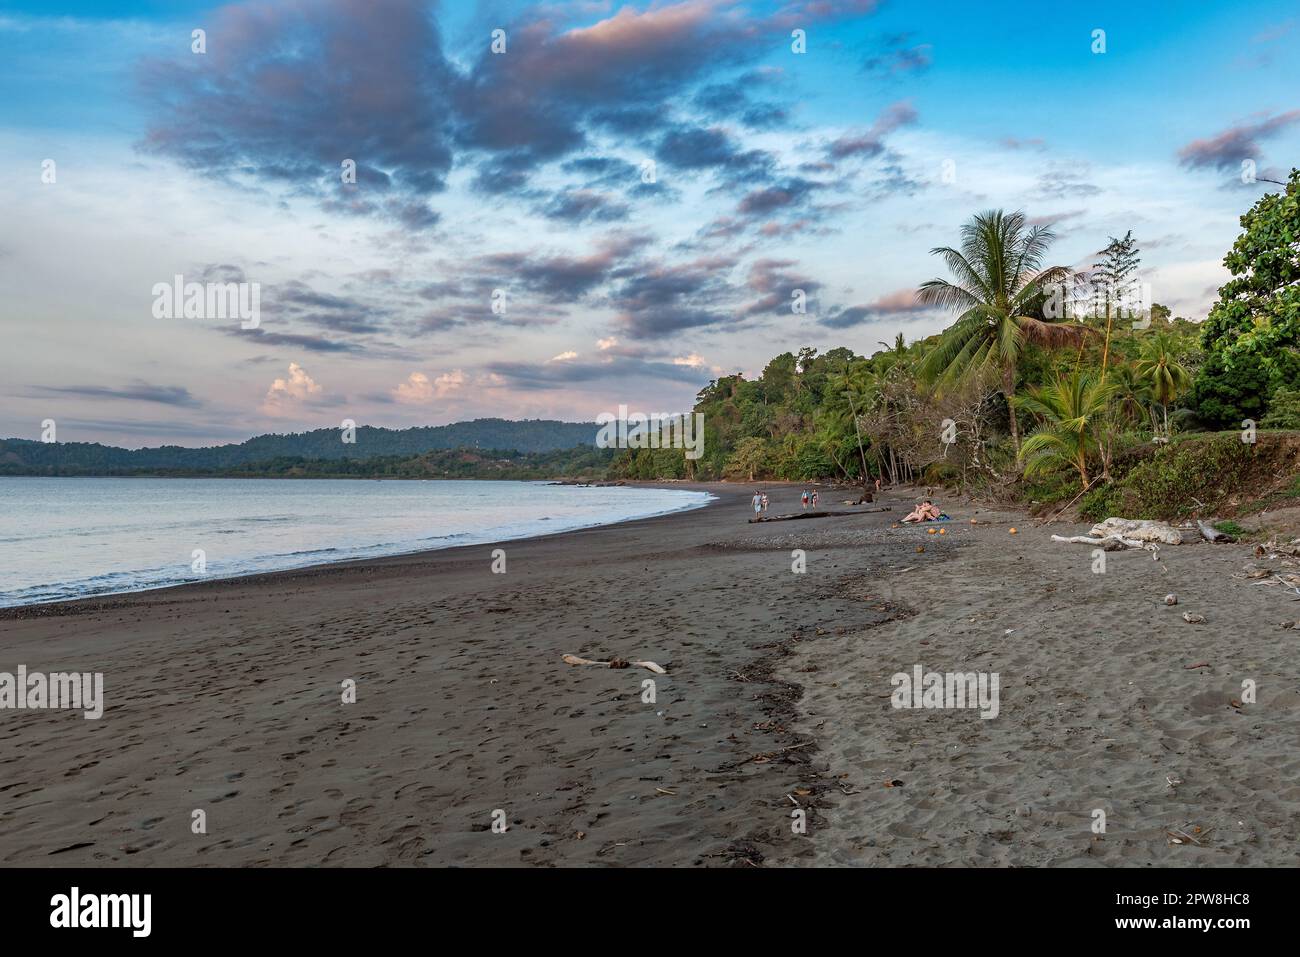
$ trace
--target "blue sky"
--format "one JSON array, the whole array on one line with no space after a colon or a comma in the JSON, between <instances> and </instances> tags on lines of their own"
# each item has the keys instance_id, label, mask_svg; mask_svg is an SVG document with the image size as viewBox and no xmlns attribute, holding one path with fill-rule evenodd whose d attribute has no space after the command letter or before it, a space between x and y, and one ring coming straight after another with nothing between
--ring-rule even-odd
<instances>
[{"instance_id":1,"label":"blue sky","mask_svg":"<svg viewBox=\"0 0 1300 957\"><path fill-rule=\"evenodd\" d=\"M397 427L492 415L589 420L622 404L651 411L683 410L712 376L757 371L777 351L844 345L866 353L901 330L910 339L940 330L952 317L916 306L909 292L940 269L929 248L953 242L963 220L986 207L1018 208L1058 231L1053 261L1082 267L1111 236L1134 230L1153 298L1198 319L1212 300L1240 215L1270 184L1240 182L1243 159L1279 180L1300 155L1300 13L1292 3L1093 3L1068 5L889 2L432 4L408 0L299 0L281 3L0 4L0 173L13 187L0 248L3 402L0 435L36 437L43 419L56 419L62 440L196 444L337 424L342 418ZM179 274L188 280L256 282L263 302L257 330L219 319L156 319L151 289ZM356 160L357 183L340 183L339 163ZM807 313L790 312L794 289L808 293ZM207 53L191 52L193 29L206 30ZM506 30L506 52L489 51L494 28ZM793 29L805 31L806 53L790 49ZM44 161L55 161L55 182L42 181ZM1094 30L1105 30L1105 52L1094 52ZM510 306L492 312L495 289Z\"/></svg>"}]
</instances>

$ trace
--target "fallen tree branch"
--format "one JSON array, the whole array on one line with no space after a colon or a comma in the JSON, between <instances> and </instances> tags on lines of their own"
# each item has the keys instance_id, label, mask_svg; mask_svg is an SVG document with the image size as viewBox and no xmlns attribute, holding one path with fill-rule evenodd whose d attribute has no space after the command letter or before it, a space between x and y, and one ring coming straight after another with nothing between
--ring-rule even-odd
<instances>
[{"instance_id":1,"label":"fallen tree branch","mask_svg":"<svg viewBox=\"0 0 1300 957\"><path fill-rule=\"evenodd\" d=\"M885 506L876 508L861 509L852 511L818 511L797 513L767 517L760 517L749 519L750 524L780 521L818 518L836 516L845 516L892 511L891 507Z\"/></svg>"}]
</instances>

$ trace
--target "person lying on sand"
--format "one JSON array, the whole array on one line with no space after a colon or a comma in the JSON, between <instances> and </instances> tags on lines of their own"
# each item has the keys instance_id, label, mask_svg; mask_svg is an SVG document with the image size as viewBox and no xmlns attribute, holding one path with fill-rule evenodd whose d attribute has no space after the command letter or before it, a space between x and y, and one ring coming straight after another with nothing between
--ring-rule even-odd
<instances>
[{"instance_id":1,"label":"person lying on sand","mask_svg":"<svg viewBox=\"0 0 1300 957\"><path fill-rule=\"evenodd\" d=\"M904 522L917 522L934 521L939 519L942 513L929 499L925 499L922 503L918 504L914 510L901 520Z\"/></svg>"}]
</instances>

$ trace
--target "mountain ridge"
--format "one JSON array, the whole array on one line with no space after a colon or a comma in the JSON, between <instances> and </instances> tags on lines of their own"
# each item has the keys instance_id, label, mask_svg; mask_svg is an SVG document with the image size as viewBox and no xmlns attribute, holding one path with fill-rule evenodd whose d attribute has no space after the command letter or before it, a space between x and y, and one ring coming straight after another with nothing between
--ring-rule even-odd
<instances>
[{"instance_id":1,"label":"mountain ridge","mask_svg":"<svg viewBox=\"0 0 1300 957\"><path fill-rule=\"evenodd\" d=\"M432 451L459 448L543 453L594 445L599 427L594 423L572 423L555 420L511 420L496 418L482 418L440 426L419 426L399 430L373 426L356 426L354 443L342 442L343 431L335 427L290 433L264 433L238 443L194 448L170 445L135 450L87 442L51 443L16 438L0 439L0 474L96 474L146 469L211 470L226 469L277 458L298 457L319 460L350 459L416 455Z\"/></svg>"}]
</instances>

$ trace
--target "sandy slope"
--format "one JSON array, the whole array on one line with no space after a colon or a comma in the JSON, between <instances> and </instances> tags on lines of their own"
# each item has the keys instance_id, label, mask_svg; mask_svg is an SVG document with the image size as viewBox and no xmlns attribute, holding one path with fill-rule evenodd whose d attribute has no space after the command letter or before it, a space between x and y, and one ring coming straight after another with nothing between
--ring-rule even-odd
<instances>
[{"instance_id":1,"label":"sandy slope","mask_svg":"<svg viewBox=\"0 0 1300 957\"><path fill-rule=\"evenodd\" d=\"M1300 856L1294 836L1300 832L1300 631L1281 629L1278 622L1300 617L1300 602L1280 588L1253 584L1241 572L1252 558L1248 547L1198 544L1163 548L1158 562L1139 552L1109 553L1105 573L1093 573L1091 548L1049 542L1053 528L1033 529L1020 520L1018 535L1008 535L1005 524L952 529L964 546L953 560L866 585L866 592L917 608L916 615L839 639L806 645L790 665L805 687L800 728L817 734L831 775L845 774L856 793L836 799L814 841L817 863L881 865L1144 865L1295 865ZM970 711L895 709L887 697L893 672L910 672L916 662L936 671L999 672L1001 713L989 721ZM1257 703L1234 708L1247 677L1257 684ZM1169 829L1183 829L1202 843L1170 844ZM1095 808L1107 815L1104 837L1092 832ZM1184 622L1184 611L1205 616L1204 625ZM1179 597L1173 608L1162 602L1168 592ZM903 780L903 787L885 788L886 780ZM920 538L919 529L894 532Z\"/></svg>"}]
</instances>

